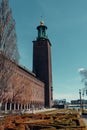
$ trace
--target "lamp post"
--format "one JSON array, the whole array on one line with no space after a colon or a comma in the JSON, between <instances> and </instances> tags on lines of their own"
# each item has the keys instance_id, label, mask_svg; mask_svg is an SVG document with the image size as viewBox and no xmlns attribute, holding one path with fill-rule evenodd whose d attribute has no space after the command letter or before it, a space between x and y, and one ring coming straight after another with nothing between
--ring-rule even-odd
<instances>
[{"instance_id":1,"label":"lamp post","mask_svg":"<svg viewBox=\"0 0 87 130\"><path fill-rule=\"evenodd\" d=\"M80 109L83 110L82 98L81 93L82 95L81 90L82 89L79 89L79 93L80 99Z\"/></svg>"},{"instance_id":2,"label":"lamp post","mask_svg":"<svg viewBox=\"0 0 87 130\"><path fill-rule=\"evenodd\" d=\"M82 102L81 93L81 89L79 89L79 93L80 101L80 110L82 107Z\"/></svg>"}]
</instances>

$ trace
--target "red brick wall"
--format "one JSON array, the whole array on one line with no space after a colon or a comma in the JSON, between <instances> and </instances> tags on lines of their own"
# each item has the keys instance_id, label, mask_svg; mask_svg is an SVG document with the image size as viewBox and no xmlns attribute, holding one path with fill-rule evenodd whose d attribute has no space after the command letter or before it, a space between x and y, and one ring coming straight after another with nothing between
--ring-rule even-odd
<instances>
[{"instance_id":1,"label":"red brick wall","mask_svg":"<svg viewBox=\"0 0 87 130\"><path fill-rule=\"evenodd\" d=\"M6 91L5 94L5 100L13 101L12 100L13 98L14 102L24 103L28 104L26 103L33 103L31 102L40 103L44 104L44 83L39 80L35 77L35 75L28 71L24 68L21 67L7 59L6 58L5 63L4 61L7 70L6 71L8 74L8 71L11 71L11 77L9 77L9 79L7 83L8 89L7 93ZM9 67L9 62L11 63Z\"/></svg>"}]
</instances>

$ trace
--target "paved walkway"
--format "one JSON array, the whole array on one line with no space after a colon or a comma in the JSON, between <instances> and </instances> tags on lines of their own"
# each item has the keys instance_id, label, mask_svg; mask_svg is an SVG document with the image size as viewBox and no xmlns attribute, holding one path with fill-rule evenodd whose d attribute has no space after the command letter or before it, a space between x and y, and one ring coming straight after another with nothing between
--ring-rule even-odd
<instances>
[{"instance_id":1,"label":"paved walkway","mask_svg":"<svg viewBox=\"0 0 87 130\"><path fill-rule=\"evenodd\" d=\"M56 110L56 108L45 109L44 107L44 109L36 110L30 110L32 111L26 110L22 112L26 113L36 113L49 111L54 110Z\"/></svg>"},{"instance_id":2,"label":"paved walkway","mask_svg":"<svg viewBox=\"0 0 87 130\"><path fill-rule=\"evenodd\" d=\"M87 125L87 119L83 118L84 123L85 121L86 127Z\"/></svg>"},{"instance_id":3,"label":"paved walkway","mask_svg":"<svg viewBox=\"0 0 87 130\"><path fill-rule=\"evenodd\" d=\"M83 115L81 116L87 127L87 115Z\"/></svg>"}]
</instances>

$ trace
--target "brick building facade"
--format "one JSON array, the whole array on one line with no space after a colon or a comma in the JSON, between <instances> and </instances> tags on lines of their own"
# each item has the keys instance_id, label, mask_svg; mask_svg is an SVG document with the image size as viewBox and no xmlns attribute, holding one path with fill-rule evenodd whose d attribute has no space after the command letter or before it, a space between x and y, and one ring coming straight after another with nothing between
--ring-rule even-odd
<instances>
[{"instance_id":1,"label":"brick building facade","mask_svg":"<svg viewBox=\"0 0 87 130\"><path fill-rule=\"evenodd\" d=\"M51 107L53 103L53 96L52 77L52 73L51 54L51 44L46 34L46 30L47 28L42 21L41 21L40 25L37 28L38 32L38 36L36 40L34 41L33 42L33 71L31 72L24 67L23 67L19 65L13 61L9 59L1 52L0 55L0 70L1 68L0 75L1 76L0 81L1 85L0 86L1 91L0 94L2 104L2 108L6 110L13 110L18 109L16 110L23 109L31 109L32 107L37 108L47 107ZM1 88L2 86L2 90Z\"/></svg>"},{"instance_id":2,"label":"brick building facade","mask_svg":"<svg viewBox=\"0 0 87 130\"><path fill-rule=\"evenodd\" d=\"M1 70L0 73L1 77L3 72L4 75L3 78L7 77L8 74L8 78L2 82L6 82L5 83L5 84L3 83L4 87L3 85L4 90L2 90L3 96L1 93L0 97L1 95L2 108L6 110L16 110L23 109L27 108L25 109L31 109L33 105L35 109L36 108L40 108L44 107L44 83L40 81L40 80L36 78L35 74L34 74L26 69L27 68L24 68L18 65L6 57L1 53L0 54L0 61L3 61L2 72ZM1 65L2 65L1 63L0 66ZM0 67L1 69L1 66Z\"/></svg>"},{"instance_id":3,"label":"brick building facade","mask_svg":"<svg viewBox=\"0 0 87 130\"><path fill-rule=\"evenodd\" d=\"M33 72L36 74L37 78L38 78L45 83L44 91L45 99L45 107L52 107L53 103L53 93L52 78L52 70L51 55L51 43L49 39L48 38L47 33L46 35L47 26L45 26L43 21L41 21L39 26L37 26L38 35L36 40L34 41L33 42Z\"/></svg>"}]
</instances>

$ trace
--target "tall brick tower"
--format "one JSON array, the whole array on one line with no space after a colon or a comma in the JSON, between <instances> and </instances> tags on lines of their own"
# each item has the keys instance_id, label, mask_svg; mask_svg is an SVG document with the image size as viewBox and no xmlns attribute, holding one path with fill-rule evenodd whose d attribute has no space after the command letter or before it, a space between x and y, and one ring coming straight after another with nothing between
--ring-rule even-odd
<instances>
[{"instance_id":1,"label":"tall brick tower","mask_svg":"<svg viewBox=\"0 0 87 130\"><path fill-rule=\"evenodd\" d=\"M53 102L53 95L52 80L52 71L51 56L51 44L46 34L47 27L45 26L43 21L41 21L39 26L37 28L38 32L38 36L36 40L34 41L33 42L33 72L36 74L37 78L38 78L45 83L45 96L44 94L45 100L45 107L51 107Z\"/></svg>"}]
</instances>

